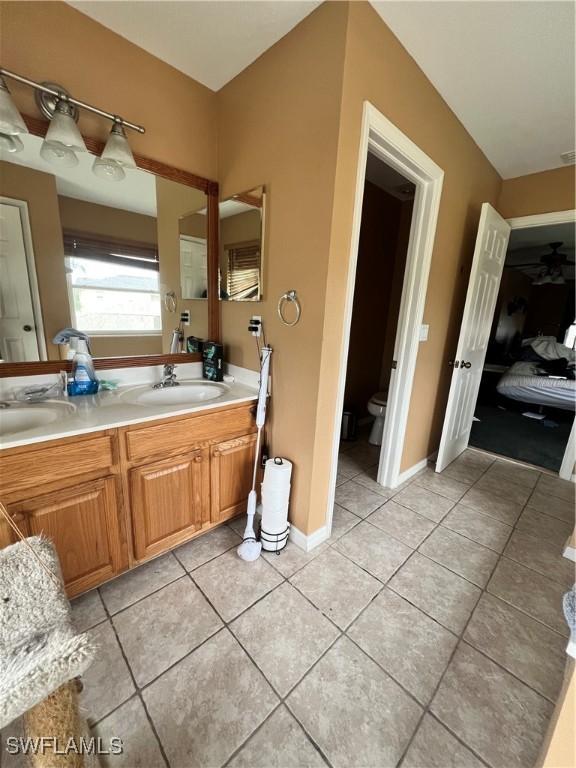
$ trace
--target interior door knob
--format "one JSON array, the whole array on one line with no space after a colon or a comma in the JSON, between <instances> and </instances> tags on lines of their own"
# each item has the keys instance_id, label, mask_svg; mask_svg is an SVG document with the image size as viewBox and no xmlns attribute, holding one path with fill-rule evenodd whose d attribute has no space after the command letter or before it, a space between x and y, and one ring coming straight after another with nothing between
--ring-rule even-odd
<instances>
[{"instance_id":1,"label":"interior door knob","mask_svg":"<svg viewBox=\"0 0 576 768\"><path fill-rule=\"evenodd\" d=\"M22 328L24 332L29 332L33 330L32 326L28 324L24 324Z\"/></svg>"},{"instance_id":2,"label":"interior door knob","mask_svg":"<svg viewBox=\"0 0 576 768\"><path fill-rule=\"evenodd\" d=\"M467 369L471 368L471 362L467 361L462 361L461 366L461 368L465 368Z\"/></svg>"}]
</instances>

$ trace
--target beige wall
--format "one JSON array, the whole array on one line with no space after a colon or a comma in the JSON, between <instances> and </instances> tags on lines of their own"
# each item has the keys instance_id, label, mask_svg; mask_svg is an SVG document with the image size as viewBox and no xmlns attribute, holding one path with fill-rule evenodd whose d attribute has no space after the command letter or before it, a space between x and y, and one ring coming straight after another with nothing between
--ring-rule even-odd
<instances>
[{"instance_id":1,"label":"beige wall","mask_svg":"<svg viewBox=\"0 0 576 768\"><path fill-rule=\"evenodd\" d=\"M50 341L59 330L70 325L70 315L65 272L63 244L55 176L11 163L0 162L0 195L27 201L36 269L47 349L49 359L59 359L59 348Z\"/></svg>"},{"instance_id":2,"label":"beige wall","mask_svg":"<svg viewBox=\"0 0 576 768\"><path fill-rule=\"evenodd\" d=\"M185 170L213 179L217 178L217 147L216 96L212 91L71 7L63 2L4 2L0 3L0 45L2 66L36 80L50 80L61 84L79 98L144 126L146 130L144 136L129 130L129 140L134 151ZM110 127L108 121L82 111L79 126L86 135L105 140ZM34 116L38 115L32 90L10 80L10 88L16 103L23 112Z\"/></svg>"},{"instance_id":3,"label":"beige wall","mask_svg":"<svg viewBox=\"0 0 576 768\"><path fill-rule=\"evenodd\" d=\"M127 239L152 244L157 244L156 217L140 214L80 200L60 195L58 199L59 204L61 224L63 228L98 235L108 236L120 239Z\"/></svg>"},{"instance_id":4,"label":"beige wall","mask_svg":"<svg viewBox=\"0 0 576 768\"><path fill-rule=\"evenodd\" d=\"M517 217L572 209L576 208L575 173L575 166L568 166L512 179L504 180L499 198L498 207L499 212L506 218Z\"/></svg>"},{"instance_id":5,"label":"beige wall","mask_svg":"<svg viewBox=\"0 0 576 768\"><path fill-rule=\"evenodd\" d=\"M227 357L232 363L257 368L256 346L246 330L251 313L262 314L268 338L274 349L271 419L268 426L272 451L295 461L290 518L300 530L308 531L320 353L322 342L325 291L342 80L344 47L348 7L346 3L325 3L219 92L219 176L222 200L241 191L265 185L267 197L265 235L264 302L222 302L222 325ZM279 296L289 289L296 289L302 303L302 320L291 329L281 324L275 312Z\"/></svg>"},{"instance_id":6,"label":"beige wall","mask_svg":"<svg viewBox=\"0 0 576 768\"><path fill-rule=\"evenodd\" d=\"M181 295L180 264L180 218L201 210L206 207L206 195L199 190L157 176L156 183L158 248L160 255L160 291L162 296L169 291L174 291L177 296L178 304L176 313L169 313L162 302L163 351L168 352L170 348L170 341L173 330L178 326L181 312L188 309L191 314L191 325L184 328L185 336L193 335L207 339L208 329L208 313L207 300L182 300Z\"/></svg>"}]
</instances>

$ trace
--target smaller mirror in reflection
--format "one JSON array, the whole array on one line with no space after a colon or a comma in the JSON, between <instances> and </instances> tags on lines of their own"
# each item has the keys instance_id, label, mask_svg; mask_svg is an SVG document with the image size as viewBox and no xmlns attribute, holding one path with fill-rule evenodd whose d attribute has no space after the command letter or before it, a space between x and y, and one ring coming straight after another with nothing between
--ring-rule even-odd
<instances>
[{"instance_id":1,"label":"smaller mirror in reflection","mask_svg":"<svg viewBox=\"0 0 576 768\"><path fill-rule=\"evenodd\" d=\"M180 220L180 278L182 299L207 299L207 252L206 229L206 210L199 212L194 212L184 216Z\"/></svg>"},{"instance_id":2,"label":"smaller mirror in reflection","mask_svg":"<svg viewBox=\"0 0 576 768\"><path fill-rule=\"evenodd\" d=\"M264 187L260 186L246 192L235 195L221 202L219 207L220 229L220 257L219 261L220 299L232 301L260 301L263 297L263 269L265 192Z\"/></svg>"}]
</instances>

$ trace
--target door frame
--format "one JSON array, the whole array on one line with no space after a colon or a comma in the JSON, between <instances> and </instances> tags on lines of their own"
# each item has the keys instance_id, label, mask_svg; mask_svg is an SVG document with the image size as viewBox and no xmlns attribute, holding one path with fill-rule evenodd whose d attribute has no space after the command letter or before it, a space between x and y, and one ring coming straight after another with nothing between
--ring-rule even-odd
<instances>
[{"instance_id":1,"label":"door frame","mask_svg":"<svg viewBox=\"0 0 576 768\"><path fill-rule=\"evenodd\" d=\"M510 218L507 221L512 230L516 229L535 228L541 226L569 223L576 223L576 209L570 209L561 211ZM574 465L576 458L576 416L575 416L565 450L558 477L568 480L573 480Z\"/></svg>"},{"instance_id":2,"label":"door frame","mask_svg":"<svg viewBox=\"0 0 576 768\"><path fill-rule=\"evenodd\" d=\"M398 484L423 316L444 175L444 171L409 138L369 102L364 101L357 168L353 220L344 312L344 341L340 357L336 406L334 420L331 481L328 503L327 520L331 529L340 439L341 416L343 408L353 304L354 298L367 157L369 151L416 185L394 354L396 368L391 375L385 424L378 471L378 482L383 486L394 487Z\"/></svg>"},{"instance_id":3,"label":"door frame","mask_svg":"<svg viewBox=\"0 0 576 768\"><path fill-rule=\"evenodd\" d=\"M44 361L48 360L40 298L39 287L37 276L29 212L27 201L21 200L0 195L0 204L4 204L14 206L20 210L20 220L22 231L29 282L33 313L35 322L35 331L37 342L40 361Z\"/></svg>"}]
</instances>

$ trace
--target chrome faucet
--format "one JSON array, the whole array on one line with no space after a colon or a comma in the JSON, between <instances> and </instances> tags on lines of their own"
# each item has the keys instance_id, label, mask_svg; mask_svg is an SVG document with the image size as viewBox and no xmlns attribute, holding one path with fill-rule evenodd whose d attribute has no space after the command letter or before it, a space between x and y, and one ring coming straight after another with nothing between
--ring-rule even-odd
<instances>
[{"instance_id":1,"label":"chrome faucet","mask_svg":"<svg viewBox=\"0 0 576 768\"><path fill-rule=\"evenodd\" d=\"M174 364L164 364L163 371L163 375L161 381L153 386L154 389L160 389L162 388L178 386L180 382L176 381L175 366Z\"/></svg>"}]
</instances>

